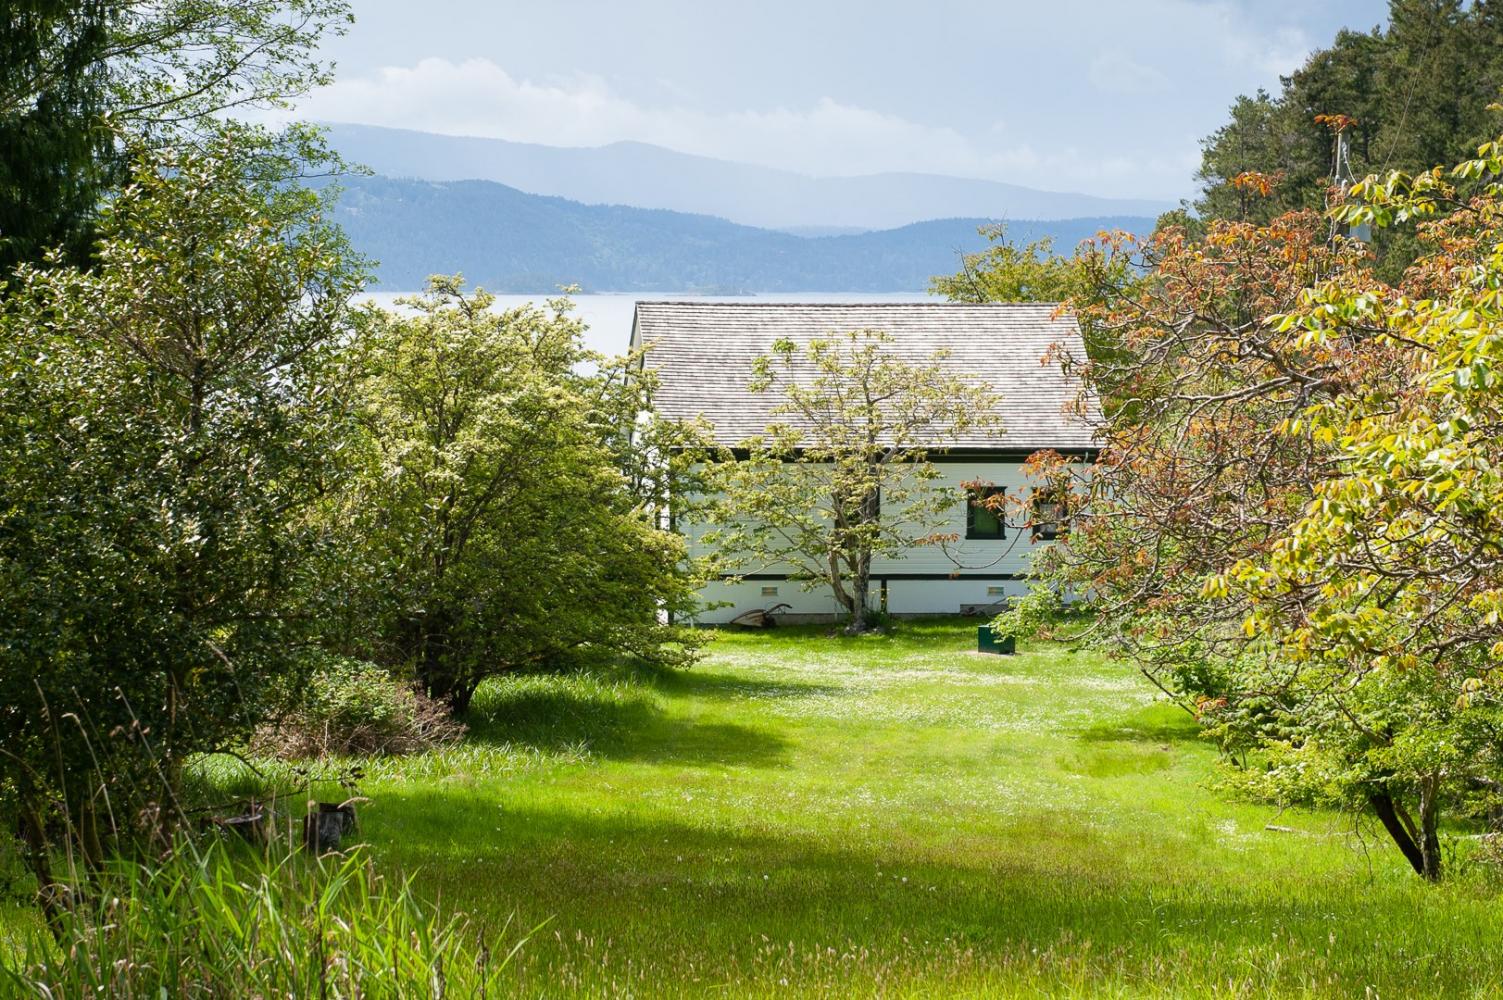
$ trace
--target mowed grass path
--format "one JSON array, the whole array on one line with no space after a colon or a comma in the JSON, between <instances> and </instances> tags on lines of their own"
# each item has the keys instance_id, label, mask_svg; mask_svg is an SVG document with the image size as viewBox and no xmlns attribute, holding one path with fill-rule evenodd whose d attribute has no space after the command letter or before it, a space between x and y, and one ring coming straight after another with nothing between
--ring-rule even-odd
<instances>
[{"instance_id":1,"label":"mowed grass path","mask_svg":"<svg viewBox=\"0 0 1503 1000\"><path fill-rule=\"evenodd\" d=\"M1181 711L1161 703L1129 667L1038 643L1009 658L974 654L973 623L904 623L894 637L831 638L809 629L719 634L702 663L687 671L511 678L483 689L469 743L448 753L370 765L363 830L383 866L415 873L419 889L491 929L542 926L514 960L521 993L540 996L1019 996L1304 995L1403 997L1503 995L1503 906L1475 880L1433 889L1419 884L1384 842L1354 837L1350 817L1228 802L1207 787L1215 759Z\"/></svg>"}]
</instances>

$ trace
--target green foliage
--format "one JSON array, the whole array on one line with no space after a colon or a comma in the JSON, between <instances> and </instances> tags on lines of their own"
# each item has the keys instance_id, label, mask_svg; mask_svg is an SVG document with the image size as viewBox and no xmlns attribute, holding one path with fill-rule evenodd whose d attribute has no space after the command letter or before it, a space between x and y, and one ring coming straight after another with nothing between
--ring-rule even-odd
<instances>
[{"instance_id":1,"label":"green foliage","mask_svg":"<svg viewBox=\"0 0 1503 1000\"><path fill-rule=\"evenodd\" d=\"M403 754L455 744L465 732L464 726L450 717L446 708L392 675L386 668L349 658L319 654L306 686L289 711L262 726L249 744L253 753L296 760L337 756Z\"/></svg>"},{"instance_id":2,"label":"green foliage","mask_svg":"<svg viewBox=\"0 0 1503 1000\"><path fill-rule=\"evenodd\" d=\"M980 253L962 255L962 269L958 274L934 277L930 290L953 301L978 303L991 302L1029 302L1064 303L1092 287L1081 274L1076 260L1055 254L1052 240L1046 237L1022 246L1008 242L1004 225L992 225L979 230L989 241L989 247Z\"/></svg>"},{"instance_id":3,"label":"green foliage","mask_svg":"<svg viewBox=\"0 0 1503 1000\"><path fill-rule=\"evenodd\" d=\"M3 794L19 798L26 829L37 839L62 815L88 827L85 848L96 858L109 838L134 825L147 801L171 792L184 758L246 735L305 668L299 645L311 639L326 595L316 573L327 538L312 514L340 477L346 408L335 375L339 350L350 334L345 307L362 277L340 234L323 222L318 197L285 183L293 162L270 137L246 128L226 128L201 152L156 154L139 160L131 183L102 214L94 270L23 268L0 314L0 721L6 733Z\"/></svg>"},{"instance_id":4,"label":"green foliage","mask_svg":"<svg viewBox=\"0 0 1503 1000\"><path fill-rule=\"evenodd\" d=\"M1399 287L1381 282L1355 243L1326 236L1313 213L1297 213L1260 225L1213 221L1199 243L1172 229L1153 237L1157 268L1141 295L1106 312L1138 359L1120 384L1109 365L1087 370L1094 385L1138 401L1112 414L1078 531L1036 565L1051 585L1090 594L1101 612L1087 633L1137 659L1151 678L1196 713L1231 761L1227 784L1279 802L1314 801L1370 812L1417 874L1438 881L1444 870L1443 825L1495 813L1503 776L1503 704L1495 678L1503 645L1497 563L1503 484L1495 471L1503 408L1493 370L1503 264L1503 141L1494 141L1451 170L1395 171L1355 183L1331 216L1335 223L1413 227L1423 249Z\"/></svg>"},{"instance_id":5,"label":"green foliage","mask_svg":"<svg viewBox=\"0 0 1503 1000\"><path fill-rule=\"evenodd\" d=\"M955 302L1027 302L1056 303L1072 310L1080 324L1088 358L1097 359L1113 354L1119 348L1109 330L1092 322L1095 308L1109 300L1130 295L1143 277L1123 248L1126 234L1097 234L1096 238L1083 241L1069 257L1055 254L1053 240L1046 237L1021 246L1008 241L1006 227L998 225L980 229L990 244L985 251L962 255L962 268L957 274L933 277L930 290Z\"/></svg>"},{"instance_id":6,"label":"green foliage","mask_svg":"<svg viewBox=\"0 0 1503 1000\"><path fill-rule=\"evenodd\" d=\"M1056 622L1067 614L1068 608L1057 591L1047 586L1030 587L1022 597L1010 602L1007 608L991 622L992 629L1000 637L1044 637L1050 635Z\"/></svg>"},{"instance_id":7,"label":"green foliage","mask_svg":"<svg viewBox=\"0 0 1503 1000\"><path fill-rule=\"evenodd\" d=\"M108 44L108 28L102 5L80 5L70 0L14 0L0 16L0 276L8 276L19 261L38 261L47 248L63 247L71 260L84 260L89 244L87 224L93 217L100 194L118 163L113 149L114 137L101 121L108 97L108 78L100 56Z\"/></svg>"},{"instance_id":8,"label":"green foliage","mask_svg":"<svg viewBox=\"0 0 1503 1000\"><path fill-rule=\"evenodd\" d=\"M666 614L685 609L692 592L680 539L656 526L655 495L642 496L633 488L647 481L621 466L623 421L629 427L640 392L629 368L609 367L585 351L566 300L497 313L485 292L464 295L458 278L434 278L428 295L404 301L402 313L371 312L358 344L361 475L346 515L356 564L350 642L378 660L414 672L427 693L463 710L480 681L495 672L559 659L587 645L667 662L684 658L687 636L663 621Z\"/></svg>"},{"instance_id":9,"label":"green foliage","mask_svg":"<svg viewBox=\"0 0 1503 1000\"><path fill-rule=\"evenodd\" d=\"M1438 245L1415 269L1424 296L1394 289L1371 289L1337 277L1312 287L1298 308L1269 322L1310 343L1331 344L1362 334L1394 353L1402 378L1372 378L1353 365L1347 390L1312 401L1299 420L1280 430L1286 435L1306 434L1331 448L1334 474L1316 484L1308 508L1266 551L1246 557L1209 585L1218 594L1233 591L1247 599L1246 634L1278 651L1285 699L1299 715L1296 741L1281 756L1311 778L1373 799L1375 807L1392 809L1404 830L1396 839L1426 877L1440 877L1439 814L1479 793L1496 795L1503 770L1503 703L1496 678L1503 659L1503 581L1493 555L1503 537L1503 477L1496 469L1497 442L1503 430L1503 390L1492 371L1503 350L1503 311L1497 290L1503 285L1503 140L1480 145L1477 158L1445 170L1371 178L1356 186L1341 217L1383 226L1412 219L1440 219L1423 232ZM1478 187L1468 199L1452 180ZM1413 820L1403 810L1406 798L1418 803Z\"/></svg>"},{"instance_id":10,"label":"green foliage","mask_svg":"<svg viewBox=\"0 0 1503 1000\"><path fill-rule=\"evenodd\" d=\"M500 978L527 938L494 940L483 935L460 915L446 916L416 897L410 885L377 876L364 852L309 860L293 857L274 864L213 844L196 850L181 847L166 862L150 865L113 861L94 877L87 896L61 914L55 936L36 930L10 955L0 951L0 983L10 995L66 997L105 996L130 1000L171 996L274 996L327 998L501 995Z\"/></svg>"},{"instance_id":11,"label":"green foliage","mask_svg":"<svg viewBox=\"0 0 1503 1000\"><path fill-rule=\"evenodd\" d=\"M721 456L706 469L707 489L713 499L704 513L715 527L705 540L720 550L720 570L784 564L812 584L828 585L856 631L870 627L869 584L873 557L898 553L930 537L959 497L929 487L939 473L926 457L933 444L971 430L992 431L996 422L991 391L945 372L938 356L925 363L906 362L891 350L892 338L878 330L858 330L813 340L802 347L784 339L774 345L772 354L759 358L751 388L759 392L780 390L784 400L772 412L790 418L742 444L746 457Z\"/></svg>"},{"instance_id":12,"label":"green foliage","mask_svg":"<svg viewBox=\"0 0 1503 1000\"><path fill-rule=\"evenodd\" d=\"M344 0L286 0L273 4L255 0L98 0L85 4L47 0L15 0L0 11L0 278L8 277L17 262L39 262L47 250L62 246L73 263L86 263L96 211L107 195L130 178L130 163L124 154L133 146L196 145L215 132L225 112L248 107L287 106L289 100L330 79L316 49L322 36L344 31L351 18Z\"/></svg>"},{"instance_id":13,"label":"green foliage","mask_svg":"<svg viewBox=\"0 0 1503 1000\"><path fill-rule=\"evenodd\" d=\"M1285 78L1280 94L1238 98L1225 125L1205 140L1200 177L1206 187L1196 206L1202 217L1267 222L1286 211L1322 208L1332 174L1333 138L1316 115L1344 115L1356 120L1346 129L1355 176L1394 168L1415 171L1453 160L1492 136L1493 127L1483 108L1496 97L1503 67L1503 8L1493 0L1464 5L1460 0L1391 0L1387 27L1366 32L1341 31L1328 48L1316 51L1301 68ZM1382 274L1395 279L1419 250L1412 228L1379 233L1377 243ZM1269 197L1259 197L1233 181L1247 171L1279 179Z\"/></svg>"}]
</instances>

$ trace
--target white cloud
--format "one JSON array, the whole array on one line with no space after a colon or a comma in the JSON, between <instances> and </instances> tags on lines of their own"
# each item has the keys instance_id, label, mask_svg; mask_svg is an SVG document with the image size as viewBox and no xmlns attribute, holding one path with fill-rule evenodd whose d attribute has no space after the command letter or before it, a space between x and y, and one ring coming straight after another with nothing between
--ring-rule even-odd
<instances>
[{"instance_id":1,"label":"white cloud","mask_svg":"<svg viewBox=\"0 0 1503 1000\"><path fill-rule=\"evenodd\" d=\"M1272 78L1288 75L1301 66L1317 45L1303 29L1292 25L1260 25L1257 10L1247 11L1233 3L1216 4L1220 30L1213 36L1220 40L1222 50L1231 64L1250 68L1260 75Z\"/></svg>"},{"instance_id":2,"label":"white cloud","mask_svg":"<svg viewBox=\"0 0 1503 1000\"><path fill-rule=\"evenodd\" d=\"M1316 46L1308 36L1301 29L1285 27L1277 30L1270 42L1266 44L1260 58L1255 60L1257 65L1266 72L1281 76L1290 74L1304 63Z\"/></svg>"},{"instance_id":3,"label":"white cloud","mask_svg":"<svg viewBox=\"0 0 1503 1000\"><path fill-rule=\"evenodd\" d=\"M554 145L591 146L626 140L652 143L685 152L821 175L909 171L980 177L1053 189L1145 195L1182 186L1184 157L1105 155L1069 148L1040 151L1028 143L1005 145L1007 129L982 130L981 138L997 144L987 146L953 128L923 124L895 115L822 97L805 106L708 112L679 104L649 106L623 97L599 76L581 75L546 81L519 79L491 60L426 58L409 67L385 67L365 76L344 78L312 95L299 112L313 119L369 124ZM1128 78L1134 87L1160 87L1159 74L1145 67L1107 61L1104 71Z\"/></svg>"},{"instance_id":4,"label":"white cloud","mask_svg":"<svg viewBox=\"0 0 1503 1000\"><path fill-rule=\"evenodd\" d=\"M1088 70L1088 78L1096 88L1106 93L1140 96L1163 92L1170 88L1170 82L1167 76L1159 70L1134 61L1120 52L1101 53L1093 59Z\"/></svg>"},{"instance_id":5,"label":"white cloud","mask_svg":"<svg viewBox=\"0 0 1503 1000\"><path fill-rule=\"evenodd\" d=\"M618 95L599 77L582 75L543 83L516 78L490 60L472 59L461 62L429 57L410 67L385 67L372 76L342 80L316 93L301 110L312 117L558 145L595 145L625 140L654 143L686 151L819 173L836 164L847 165L880 159L884 169L936 169L942 165L977 160L971 143L954 130L929 127L893 116L823 98L803 109L777 108L712 114L679 105L648 108Z\"/></svg>"},{"instance_id":6,"label":"white cloud","mask_svg":"<svg viewBox=\"0 0 1503 1000\"><path fill-rule=\"evenodd\" d=\"M1217 129L1237 95L1271 89L1343 24L1366 26L1382 19L1387 0L1057 0L1046 3L929 0L923 17L901 0L765 0L727 32L717 4L680 0L606 4L593 0L516 4L441 0L430 17L414 19L403 0L354 0L360 20L328 53L342 67L337 83L306 104L306 116L554 144L593 145L620 140L646 141L690 152L821 174L914 170L987 177L1036 187L1175 198L1192 193L1198 138Z\"/></svg>"}]
</instances>

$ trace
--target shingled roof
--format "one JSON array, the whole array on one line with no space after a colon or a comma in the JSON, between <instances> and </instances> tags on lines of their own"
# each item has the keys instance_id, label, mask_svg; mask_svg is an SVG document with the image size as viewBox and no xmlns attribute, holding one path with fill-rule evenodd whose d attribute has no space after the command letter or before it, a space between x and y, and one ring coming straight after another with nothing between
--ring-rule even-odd
<instances>
[{"instance_id":1,"label":"shingled roof","mask_svg":"<svg viewBox=\"0 0 1503 1000\"><path fill-rule=\"evenodd\" d=\"M1060 344L1077 357L1084 357L1078 323L1049 304L965 304L938 302L859 304L728 303L724 302L637 302L631 343L648 347L645 364L659 373L660 385L654 401L659 414L688 420L702 415L714 426L717 443L732 446L790 417L771 413L781 400L778 392L751 393L754 359L769 352L775 340L786 338L800 344L835 333L863 329L881 330L893 338L891 350L906 362L923 363L941 349L950 352L943 363L959 376L987 386L997 395L1001 430L971 431L946 444L951 448L1080 451L1096 447L1088 422L1075 412L1080 382L1041 360L1052 345Z\"/></svg>"}]
</instances>

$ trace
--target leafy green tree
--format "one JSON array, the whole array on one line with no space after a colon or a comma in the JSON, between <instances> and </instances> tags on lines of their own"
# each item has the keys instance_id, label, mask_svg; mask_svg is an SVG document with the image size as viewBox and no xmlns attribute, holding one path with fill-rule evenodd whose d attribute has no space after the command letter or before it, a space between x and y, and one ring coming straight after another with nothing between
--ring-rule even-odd
<instances>
[{"instance_id":1,"label":"leafy green tree","mask_svg":"<svg viewBox=\"0 0 1503 1000\"><path fill-rule=\"evenodd\" d=\"M352 503L353 549L366 561L357 584L358 633L369 638L372 656L396 668L412 670L428 693L462 713L482 679L502 671L557 661L584 647L627 653L659 662L680 662L694 643L668 622L673 613L687 610L693 592L680 539L656 524L653 488L619 464L626 448L620 436L638 417L630 371L586 352L567 300L500 312L484 291L465 295L459 278L433 278L428 295L403 301L404 313L373 312L359 345L362 476Z\"/></svg>"},{"instance_id":2,"label":"leafy green tree","mask_svg":"<svg viewBox=\"0 0 1503 1000\"><path fill-rule=\"evenodd\" d=\"M362 270L317 196L286 182L301 164L263 132L228 126L198 152L161 152L138 161L131 182L101 214L96 268L22 268L0 315L0 726L5 728L3 794L18 805L33 864L45 887L50 833L65 819L85 856L96 861L112 842L134 832L160 832L174 821L178 778L189 755L228 746L247 733L302 672L302 647L314 638L328 591L317 583L318 553L328 540L314 513L340 477L347 409L334 376L341 346L350 336L346 303L362 284Z\"/></svg>"},{"instance_id":3,"label":"leafy green tree","mask_svg":"<svg viewBox=\"0 0 1503 1000\"><path fill-rule=\"evenodd\" d=\"M1076 260L1055 254L1052 239L1045 238L1022 246L1008 242L1004 225L982 226L979 232L987 238L989 245L984 251L961 255L961 269L957 274L934 277L930 290L952 301L976 303L995 302L1064 302L1089 289Z\"/></svg>"},{"instance_id":4,"label":"leafy green tree","mask_svg":"<svg viewBox=\"0 0 1503 1000\"><path fill-rule=\"evenodd\" d=\"M1134 299L1110 305L1102 321L1119 327L1135 361L1125 369L1093 363L1084 369L1088 384L1136 401L1111 413L1102 458L1077 488L1075 527L1068 541L1041 556L1045 590L1002 627L1021 630L1065 587L1091 595L1096 617L1076 633L1134 658L1152 680L1194 713L1227 754L1230 784L1274 801L1336 804L1373 815L1412 869L1430 881L1443 875L1442 822L1491 814L1503 789L1503 700L1498 697L1503 598L1496 445L1503 423L1495 361L1503 252L1503 141L1450 171L1396 172L1357 183L1333 221L1376 226L1410 225L1425 249L1397 287L1376 279L1365 249L1328 234L1330 219L1294 212L1262 225L1214 220L1203 243L1164 230L1151 239L1152 276Z\"/></svg>"},{"instance_id":5,"label":"leafy green tree","mask_svg":"<svg viewBox=\"0 0 1503 1000\"><path fill-rule=\"evenodd\" d=\"M109 85L99 55L107 44L107 27L99 11L67 0L18 0L0 13L0 275L7 275L20 260L39 261L44 250L61 246L71 260L85 259L89 246L86 221L92 219L115 158L111 133L102 125Z\"/></svg>"},{"instance_id":6,"label":"leafy green tree","mask_svg":"<svg viewBox=\"0 0 1503 1000\"><path fill-rule=\"evenodd\" d=\"M1141 278L1123 247L1127 234L1115 234L1107 238L1084 241L1069 257L1055 254L1052 240L1046 238L1021 246L1008 241L1004 225L982 227L990 245L983 251L962 255L959 273L933 277L930 290L954 302L1026 302L1055 303L1072 310L1080 321L1088 354L1093 358L1110 354L1118 348L1106 330L1091 324L1092 306L1101 304L1106 289L1120 298Z\"/></svg>"},{"instance_id":7,"label":"leafy green tree","mask_svg":"<svg viewBox=\"0 0 1503 1000\"><path fill-rule=\"evenodd\" d=\"M1417 171L1458 159L1492 136L1493 127L1484 110L1503 85L1503 4L1493 0L1464 4L1459 0L1391 0L1387 27L1366 32L1341 31L1329 47L1313 53L1304 65L1284 79L1279 93L1238 98L1226 124L1205 140L1200 177L1205 189L1195 206L1202 217L1264 224L1287 212L1323 208L1333 167L1332 137L1316 116L1344 115L1355 120L1346 131L1354 176L1394 169ZM1421 251L1412 228L1405 226L1377 232L1375 246L1380 274L1394 282ZM1279 179L1272 197L1254 197L1233 182L1249 172Z\"/></svg>"},{"instance_id":8,"label":"leafy green tree","mask_svg":"<svg viewBox=\"0 0 1503 1000\"><path fill-rule=\"evenodd\" d=\"M752 390L781 393L783 400L773 412L789 418L743 444L744 456L722 455L706 469L706 487L712 500L704 513L714 528L705 538L721 552L721 570L785 565L811 586L826 585L848 616L847 630L855 634L873 626L869 595L872 559L901 552L932 537L959 497L931 486L940 473L926 458L935 443L967 430L993 427L995 406L990 391L945 372L939 354L927 363L909 363L890 351L891 338L878 330L859 330L816 339L802 346L786 339L776 342L771 355L759 357Z\"/></svg>"},{"instance_id":9,"label":"leafy green tree","mask_svg":"<svg viewBox=\"0 0 1503 1000\"><path fill-rule=\"evenodd\" d=\"M1368 337L1400 358L1404 381L1353 378L1350 390L1313 402L1304 417L1315 440L1330 443L1337 473L1318 484L1312 504L1266 551L1250 554L1207 586L1246 596L1248 635L1274 649L1282 669L1263 678L1278 683L1280 712L1294 738L1275 742L1264 782L1318 783L1367 800L1414 870L1432 881L1442 876L1441 817L1479 794L1496 796L1503 771L1503 560L1503 478L1496 469L1497 442L1503 430L1503 386L1494 373L1503 352L1503 310L1496 290L1503 284L1503 142L1501 137L1449 173L1398 174L1359 183L1342 215L1352 221L1388 225L1414 217L1437 219L1424 231L1440 251L1422 260L1426 281L1415 291L1375 290L1339 278L1319 283L1294 310L1273 322L1315 345Z\"/></svg>"},{"instance_id":10,"label":"leafy green tree","mask_svg":"<svg viewBox=\"0 0 1503 1000\"><path fill-rule=\"evenodd\" d=\"M252 107L285 107L290 99L329 79L328 67L316 54L320 38L346 29L351 17L345 0L132 0L12 0L0 9L0 276L8 275L18 261L37 263L49 248L63 246L72 262L84 262L90 245L89 228L105 193L128 180L132 147L197 141L216 132L215 122L227 112Z\"/></svg>"}]
</instances>

